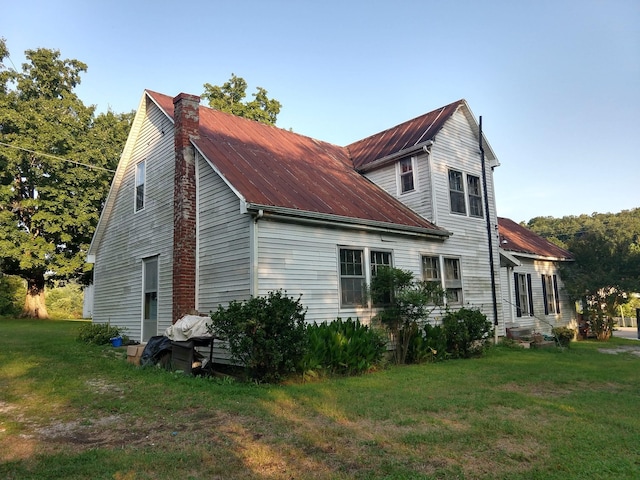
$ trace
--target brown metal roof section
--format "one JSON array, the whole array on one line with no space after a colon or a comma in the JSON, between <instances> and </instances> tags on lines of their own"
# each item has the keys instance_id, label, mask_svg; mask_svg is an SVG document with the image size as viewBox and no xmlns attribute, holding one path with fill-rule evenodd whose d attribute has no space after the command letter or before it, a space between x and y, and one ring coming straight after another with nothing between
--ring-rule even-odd
<instances>
[{"instance_id":1,"label":"brown metal roof section","mask_svg":"<svg viewBox=\"0 0 640 480\"><path fill-rule=\"evenodd\" d=\"M433 139L445 123L465 100L459 100L455 102L405 122L379 133L353 143L347 147L355 168L360 169L370 163L403 150L410 149Z\"/></svg>"},{"instance_id":2,"label":"brown metal roof section","mask_svg":"<svg viewBox=\"0 0 640 480\"><path fill-rule=\"evenodd\" d=\"M349 158L347 149L271 126L225 113L208 107L200 106L200 139L193 140L194 144L244 198L250 204L278 207L319 214L344 217L405 227L439 235L448 235L446 231L434 225L355 171ZM148 95L173 119L173 103L171 97L147 90Z\"/></svg>"},{"instance_id":3,"label":"brown metal roof section","mask_svg":"<svg viewBox=\"0 0 640 480\"><path fill-rule=\"evenodd\" d=\"M525 253L544 257L568 260L572 260L573 256L570 252L552 243L547 240L515 222L507 218L498 217L500 243L500 247L504 250L516 253Z\"/></svg>"}]
</instances>

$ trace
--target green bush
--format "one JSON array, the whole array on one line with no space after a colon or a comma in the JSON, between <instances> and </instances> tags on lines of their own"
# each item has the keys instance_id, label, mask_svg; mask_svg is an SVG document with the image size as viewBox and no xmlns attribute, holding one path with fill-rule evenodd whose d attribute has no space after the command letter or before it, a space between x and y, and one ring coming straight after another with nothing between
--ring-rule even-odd
<instances>
[{"instance_id":1,"label":"green bush","mask_svg":"<svg viewBox=\"0 0 640 480\"><path fill-rule=\"evenodd\" d=\"M26 292L26 288L25 281L19 277L0 273L0 315L13 316L20 314L25 300Z\"/></svg>"},{"instance_id":2,"label":"green bush","mask_svg":"<svg viewBox=\"0 0 640 480\"><path fill-rule=\"evenodd\" d=\"M420 330L416 324L412 325L413 331L409 338L411 338L406 361L408 363L417 363L441 361L447 358L447 343L444 329L439 325L433 325L428 323Z\"/></svg>"},{"instance_id":3,"label":"green bush","mask_svg":"<svg viewBox=\"0 0 640 480\"><path fill-rule=\"evenodd\" d=\"M81 286L75 283L68 282L62 285L58 285L46 291L46 301L48 313L51 318L66 319L75 319L82 318L83 308L83 291Z\"/></svg>"},{"instance_id":4,"label":"green bush","mask_svg":"<svg viewBox=\"0 0 640 480\"><path fill-rule=\"evenodd\" d=\"M362 324L357 320L336 318L335 322L307 325L307 333L309 340L309 350L305 356L302 364L305 371L323 370L334 374L344 374L351 375L363 373L380 364L386 351L386 341L378 331Z\"/></svg>"},{"instance_id":5,"label":"green bush","mask_svg":"<svg viewBox=\"0 0 640 480\"><path fill-rule=\"evenodd\" d=\"M248 301L242 302L233 301L225 308L221 306L211 314L212 323L207 327L211 332L227 341L232 359L245 367L250 378L263 382L278 382L286 375L297 371L307 350L308 341L305 320L306 310L300 302L300 297L296 300L281 290L271 292L265 297L251 297Z\"/></svg>"},{"instance_id":6,"label":"green bush","mask_svg":"<svg viewBox=\"0 0 640 480\"><path fill-rule=\"evenodd\" d=\"M552 334L556 337L561 347L570 347L570 342L574 339L575 335L575 330L567 327L554 327L552 330Z\"/></svg>"},{"instance_id":7,"label":"green bush","mask_svg":"<svg viewBox=\"0 0 640 480\"><path fill-rule=\"evenodd\" d=\"M442 325L446 339L447 349L447 354L453 358L467 358L477 355L482 354L488 343L492 334L493 330L491 323L487 319L487 317L478 310L473 309L461 308L460 310L448 313L443 319Z\"/></svg>"},{"instance_id":8,"label":"green bush","mask_svg":"<svg viewBox=\"0 0 640 480\"><path fill-rule=\"evenodd\" d=\"M415 279L411 271L388 267L380 267L372 280L369 290L373 304L381 306L380 310L374 317L375 321L380 322L387 330L393 346L393 358L396 363L401 364L410 362L410 355L421 357L420 345L421 341L417 336L417 325L426 322L433 311L441 305L445 296L445 292L440 285L435 282L420 281Z\"/></svg>"},{"instance_id":9,"label":"green bush","mask_svg":"<svg viewBox=\"0 0 640 480\"><path fill-rule=\"evenodd\" d=\"M105 345L109 344L112 338L119 336L123 338L123 343L127 343L128 337L123 333L126 331L126 327L113 326L109 324L89 323L85 323L79 327L77 341L99 345Z\"/></svg>"}]
</instances>

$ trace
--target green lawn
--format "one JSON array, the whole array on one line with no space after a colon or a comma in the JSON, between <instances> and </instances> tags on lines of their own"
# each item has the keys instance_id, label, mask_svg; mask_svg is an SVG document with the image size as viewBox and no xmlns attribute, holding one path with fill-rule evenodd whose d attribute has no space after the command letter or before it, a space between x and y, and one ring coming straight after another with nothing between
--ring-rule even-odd
<instances>
[{"instance_id":1,"label":"green lawn","mask_svg":"<svg viewBox=\"0 0 640 480\"><path fill-rule=\"evenodd\" d=\"M631 340L613 339L608 343L580 342L563 351L493 348L484 358L405 367L393 367L364 376L270 386L188 377L154 369L141 369L125 363L123 349L83 345L74 340L80 323L13 320L0 320L0 478L15 479L444 479L548 479L640 479L640 357L629 353L605 354L598 349L640 344Z\"/></svg>"}]
</instances>

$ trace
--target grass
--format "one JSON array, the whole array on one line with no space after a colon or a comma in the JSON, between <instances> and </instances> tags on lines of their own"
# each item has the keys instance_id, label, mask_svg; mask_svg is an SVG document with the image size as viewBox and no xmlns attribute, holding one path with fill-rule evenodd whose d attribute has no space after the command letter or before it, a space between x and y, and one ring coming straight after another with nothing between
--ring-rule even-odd
<instances>
[{"instance_id":1,"label":"grass","mask_svg":"<svg viewBox=\"0 0 640 480\"><path fill-rule=\"evenodd\" d=\"M123 349L85 345L75 340L79 322L0 320L0 478L15 479L306 479L619 479L640 477L640 357L631 353L605 354L598 350L632 344L640 348L640 342L615 338L606 343L590 342L573 343L568 350L517 350L496 346L484 358L405 367L393 367L364 376L279 385L258 385L190 377L154 369L140 369L126 363Z\"/></svg>"}]
</instances>

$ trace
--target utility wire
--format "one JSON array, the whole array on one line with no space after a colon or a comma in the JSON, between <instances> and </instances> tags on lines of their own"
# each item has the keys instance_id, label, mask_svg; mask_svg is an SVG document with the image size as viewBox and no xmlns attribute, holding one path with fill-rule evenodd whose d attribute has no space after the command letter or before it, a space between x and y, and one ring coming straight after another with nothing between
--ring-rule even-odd
<instances>
[{"instance_id":1,"label":"utility wire","mask_svg":"<svg viewBox=\"0 0 640 480\"><path fill-rule=\"evenodd\" d=\"M53 159L60 160L80 166L83 166L88 168L106 171L111 173L115 173L115 170L113 170L98 166L84 163L52 155L45 153L39 152L21 147L16 146L2 142L0 142L0 145L11 148L31 153L33 154L45 156Z\"/></svg>"}]
</instances>

